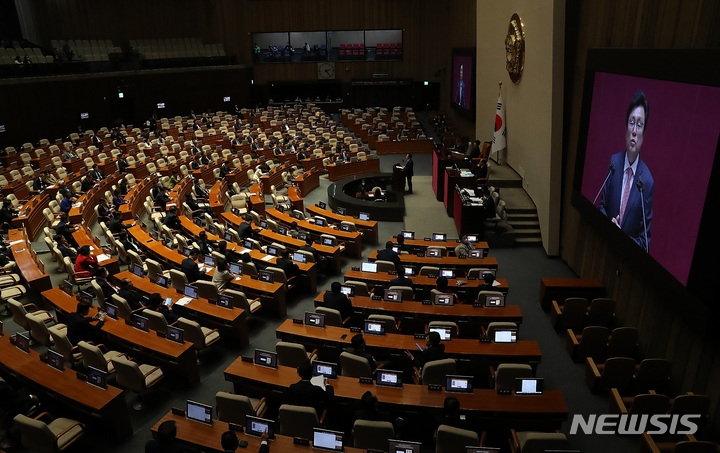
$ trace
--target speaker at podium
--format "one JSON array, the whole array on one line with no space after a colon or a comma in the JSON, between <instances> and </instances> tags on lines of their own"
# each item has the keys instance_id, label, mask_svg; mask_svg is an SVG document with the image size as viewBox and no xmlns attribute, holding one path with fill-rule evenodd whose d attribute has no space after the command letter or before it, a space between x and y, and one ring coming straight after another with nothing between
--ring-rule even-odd
<instances>
[{"instance_id":1,"label":"speaker at podium","mask_svg":"<svg viewBox=\"0 0 720 453\"><path fill-rule=\"evenodd\" d=\"M393 166L392 186L392 190L400 193L401 194L405 191L405 171L404 166L398 163Z\"/></svg>"}]
</instances>

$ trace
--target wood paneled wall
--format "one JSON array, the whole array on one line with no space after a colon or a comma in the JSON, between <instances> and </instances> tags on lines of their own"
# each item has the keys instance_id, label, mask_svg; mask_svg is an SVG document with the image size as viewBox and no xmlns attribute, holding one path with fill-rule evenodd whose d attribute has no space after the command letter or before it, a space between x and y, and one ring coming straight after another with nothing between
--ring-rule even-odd
<instances>
[{"instance_id":1,"label":"wood paneled wall","mask_svg":"<svg viewBox=\"0 0 720 453\"><path fill-rule=\"evenodd\" d=\"M474 133L474 122L454 116L449 107L449 82L451 78L451 47L475 47L475 2L464 0L267 0L160 0L151 2L134 0L119 3L112 0L76 1L37 0L29 3L38 41L47 46L51 39L109 39L125 47L130 39L147 38L201 38L206 43L223 43L228 54L236 55L239 64L251 64L251 32L336 30L403 29L404 59L400 62L339 62L337 68L338 78L345 82L371 77L377 72L396 78L409 78L441 83L441 108L449 113L457 128L472 137ZM254 66L254 78L256 85L278 80L317 80L317 63L289 64L278 63Z\"/></svg>"},{"instance_id":2,"label":"wood paneled wall","mask_svg":"<svg viewBox=\"0 0 720 453\"><path fill-rule=\"evenodd\" d=\"M716 439L720 436L720 413L718 406L720 398L720 342L718 331L718 301L700 301L685 292L670 294L660 291L641 269L636 269L609 248L604 239L582 218L570 202L576 157L586 55L587 49L598 47L633 48L710 48L720 46L720 3L713 0L632 0L620 1L586 0L577 8L568 8L567 21L578 21L567 28L576 30L576 36L567 35L569 39L576 39L576 55L568 55L567 62L574 77L566 82L567 111L565 141L568 146L563 199L562 256L579 276L600 278L605 284L609 295L618 301L617 315L621 325L636 326L641 330L640 345L644 357L663 357L673 361L672 383L678 392L690 391L710 395L712 399L710 428Z\"/></svg>"}]
</instances>

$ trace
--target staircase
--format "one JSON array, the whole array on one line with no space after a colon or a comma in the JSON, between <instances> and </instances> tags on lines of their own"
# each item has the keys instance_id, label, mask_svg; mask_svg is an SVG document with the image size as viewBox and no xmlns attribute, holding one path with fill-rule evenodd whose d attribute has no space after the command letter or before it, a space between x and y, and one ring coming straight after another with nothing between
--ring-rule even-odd
<instances>
[{"instance_id":1,"label":"staircase","mask_svg":"<svg viewBox=\"0 0 720 453\"><path fill-rule=\"evenodd\" d=\"M507 218L508 222L514 231L515 237L515 242L517 246L541 246L542 242L538 216L535 208L526 208L514 207L506 204Z\"/></svg>"}]
</instances>

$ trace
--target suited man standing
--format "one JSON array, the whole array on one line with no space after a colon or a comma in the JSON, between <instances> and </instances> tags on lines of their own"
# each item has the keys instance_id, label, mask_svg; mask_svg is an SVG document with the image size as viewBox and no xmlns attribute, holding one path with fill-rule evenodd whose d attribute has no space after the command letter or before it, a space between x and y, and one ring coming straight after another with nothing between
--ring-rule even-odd
<instances>
[{"instance_id":1,"label":"suited man standing","mask_svg":"<svg viewBox=\"0 0 720 453\"><path fill-rule=\"evenodd\" d=\"M465 86L463 78L464 72L464 66L462 63L459 68L459 80L456 88L455 103L462 107L465 107Z\"/></svg>"},{"instance_id":2,"label":"suited man standing","mask_svg":"<svg viewBox=\"0 0 720 453\"><path fill-rule=\"evenodd\" d=\"M625 125L625 136L626 150L612 155L607 177L599 207L600 211L611 219L613 223L624 231L627 235L647 252L651 241L651 226L653 211L654 180L649 169L640 156L640 150L642 146L649 116L649 104L642 91L638 91L631 100L627 110Z\"/></svg>"},{"instance_id":3,"label":"suited man standing","mask_svg":"<svg viewBox=\"0 0 720 453\"><path fill-rule=\"evenodd\" d=\"M409 152L406 156L406 163L404 167L405 174L407 179L408 190L405 194L413 194L412 187L412 178L414 174L414 163L412 159L412 156Z\"/></svg>"}]
</instances>

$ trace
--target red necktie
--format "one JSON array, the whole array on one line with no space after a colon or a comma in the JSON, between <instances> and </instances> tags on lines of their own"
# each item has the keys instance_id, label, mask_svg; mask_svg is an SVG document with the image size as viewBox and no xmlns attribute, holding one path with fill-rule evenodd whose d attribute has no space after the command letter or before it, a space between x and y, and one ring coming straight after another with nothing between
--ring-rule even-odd
<instances>
[{"instance_id":1,"label":"red necktie","mask_svg":"<svg viewBox=\"0 0 720 453\"><path fill-rule=\"evenodd\" d=\"M624 214L629 196L631 188L631 181L633 173L632 168L628 167L626 170L626 182L624 188L623 195L620 208L619 221L618 223L621 224L624 217Z\"/></svg>"}]
</instances>

